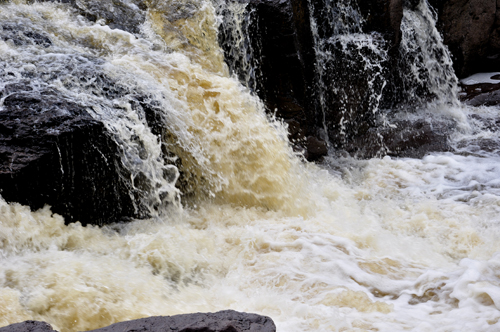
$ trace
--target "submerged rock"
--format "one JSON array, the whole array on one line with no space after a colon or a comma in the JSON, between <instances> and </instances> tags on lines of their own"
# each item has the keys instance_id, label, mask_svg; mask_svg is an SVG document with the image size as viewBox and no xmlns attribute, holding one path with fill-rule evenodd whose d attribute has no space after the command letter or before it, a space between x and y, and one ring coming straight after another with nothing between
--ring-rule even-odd
<instances>
[{"instance_id":1,"label":"submerged rock","mask_svg":"<svg viewBox=\"0 0 500 332\"><path fill-rule=\"evenodd\" d=\"M172 316L164 316L152 317L118 323L102 328L91 331L94 332L131 332L135 331L150 332L167 332L171 331L188 332L276 332L276 327L271 318L255 314L245 313L229 310L213 313L197 313ZM0 328L0 332L52 332L54 331L47 322L27 321Z\"/></svg>"}]
</instances>

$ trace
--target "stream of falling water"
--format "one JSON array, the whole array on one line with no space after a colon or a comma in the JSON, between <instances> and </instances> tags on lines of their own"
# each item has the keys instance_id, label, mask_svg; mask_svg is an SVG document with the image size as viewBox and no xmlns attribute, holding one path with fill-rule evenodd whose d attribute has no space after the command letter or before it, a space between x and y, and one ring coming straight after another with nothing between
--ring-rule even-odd
<instances>
[{"instance_id":1,"label":"stream of falling water","mask_svg":"<svg viewBox=\"0 0 500 332\"><path fill-rule=\"evenodd\" d=\"M230 76L217 43L217 19L210 1L176 1L176 15L171 15L173 1L152 1L140 34L134 34L85 20L64 4L15 2L0 4L1 36L8 36L10 26L17 26L16 35L0 40L1 75L13 81L31 77L31 89L52 88L77 104L90 108L95 116L109 125L119 142L146 149L136 173L144 172L154 186L171 194L161 197L175 201L177 192L170 187L177 171L158 160L159 143L139 114L131 111L136 92L145 95L160 108L167 127L170 147L184 162L181 171L190 174L194 193L179 211L147 220L101 227L72 224L65 226L62 217L52 214L49 207L36 211L0 200L0 326L31 319L46 321L62 332L90 330L117 322L146 316L232 309L271 316L280 331L498 331L500 327L500 245L497 240L500 234L500 159L497 152L481 152L473 142L487 139L494 143L500 139L484 122L475 121L467 133L457 133L454 139L461 154L437 153L418 159L327 160L322 166L302 162L290 150L283 125L265 116L261 102ZM90 67L85 71L119 82L121 94L105 98L95 93L95 85L70 84L75 67L59 65L73 58ZM461 112L496 118L497 108L463 108ZM22 31L33 31L50 39L51 45L32 43ZM165 168L172 173L168 181L157 177ZM137 161L135 149L131 149L127 160ZM64 79L51 76L54 67Z\"/></svg>"}]
</instances>

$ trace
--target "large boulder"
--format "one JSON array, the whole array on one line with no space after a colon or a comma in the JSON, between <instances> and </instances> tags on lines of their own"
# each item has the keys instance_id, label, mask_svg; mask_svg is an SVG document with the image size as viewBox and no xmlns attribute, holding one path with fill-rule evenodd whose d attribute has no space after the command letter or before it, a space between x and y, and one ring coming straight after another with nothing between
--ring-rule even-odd
<instances>
[{"instance_id":1,"label":"large boulder","mask_svg":"<svg viewBox=\"0 0 500 332\"><path fill-rule=\"evenodd\" d=\"M155 138L165 125L165 121L157 119L159 111L150 98L128 88L105 74L103 59L76 53L72 54L53 48L50 56L34 54L29 58L11 58L7 61L0 62L0 143L0 194L7 202L19 202L36 210L47 204L52 207L52 211L65 217L66 223L79 221L83 224L101 224L150 216L151 208L146 200L153 186L140 171L131 173L124 155L128 154L130 159L141 159L142 140L138 136L134 142L126 142L109 129L110 124L116 127L118 120L126 111L116 100L127 103L134 111L145 114L144 126L149 126ZM20 50L38 48L42 50L53 45L47 33L13 20L14 21L0 23L0 38L14 44ZM97 115L94 108L103 110L103 114ZM60 82L64 82L64 87L60 88Z\"/></svg>"}]
</instances>

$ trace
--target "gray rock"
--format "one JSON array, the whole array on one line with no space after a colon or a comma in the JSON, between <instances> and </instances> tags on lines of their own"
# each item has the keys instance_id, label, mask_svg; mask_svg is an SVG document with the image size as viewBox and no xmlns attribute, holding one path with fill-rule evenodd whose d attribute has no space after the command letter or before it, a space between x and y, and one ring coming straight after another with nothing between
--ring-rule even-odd
<instances>
[{"instance_id":1,"label":"gray rock","mask_svg":"<svg viewBox=\"0 0 500 332\"><path fill-rule=\"evenodd\" d=\"M274 323L271 318L254 314L243 313L229 310L213 313L198 313L161 317L151 317L125 322L117 323L104 328L91 331L94 332L130 332L134 331L155 332L168 332L172 331L181 332L275 332L276 328Z\"/></svg>"},{"instance_id":2,"label":"gray rock","mask_svg":"<svg viewBox=\"0 0 500 332\"><path fill-rule=\"evenodd\" d=\"M9 325L9 326L4 327L0 328L0 332L56 332L49 324L45 322L28 320L28 321L23 322Z\"/></svg>"}]
</instances>

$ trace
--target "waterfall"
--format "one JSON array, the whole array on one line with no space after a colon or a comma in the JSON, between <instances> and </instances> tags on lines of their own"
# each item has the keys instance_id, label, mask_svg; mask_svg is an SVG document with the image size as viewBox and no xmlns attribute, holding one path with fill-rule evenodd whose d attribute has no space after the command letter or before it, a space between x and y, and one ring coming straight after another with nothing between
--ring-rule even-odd
<instances>
[{"instance_id":1,"label":"waterfall","mask_svg":"<svg viewBox=\"0 0 500 332\"><path fill-rule=\"evenodd\" d=\"M315 72L316 97L323 116L324 137L328 140L328 132L333 129L339 132L340 142L329 142L335 146L341 146L350 135L357 132L359 124L363 122L373 123L373 115L379 111L379 105L384 89L387 83L384 74L387 59L387 47L383 38L378 33L363 33L363 26L364 20L354 1L332 1L326 0L320 2L308 1L309 5L311 28L314 39L314 50L316 55ZM335 114L332 120L332 104ZM327 118L330 113L330 119Z\"/></svg>"},{"instance_id":2,"label":"waterfall","mask_svg":"<svg viewBox=\"0 0 500 332\"><path fill-rule=\"evenodd\" d=\"M214 0L214 5L218 14L221 18L219 30L219 42L222 48L225 49L225 60L233 74L237 76L240 82L246 86L251 91L256 92L259 88L259 82L262 78L262 73L260 73L258 61L260 57L259 48L254 48L252 44L251 33L258 35L258 23L256 22L255 9L248 9L248 3L235 1ZM254 31L249 30L254 28Z\"/></svg>"},{"instance_id":3,"label":"waterfall","mask_svg":"<svg viewBox=\"0 0 500 332\"><path fill-rule=\"evenodd\" d=\"M457 107L459 103L458 98L458 80L454 72L450 53L444 44L441 36L436 27L436 15L431 9L427 0L421 0L414 9L404 9L401 27L402 37L400 49L402 61L403 81L406 86L405 93L408 97L407 102L416 102L424 103L430 101L435 101L448 104Z\"/></svg>"}]
</instances>

